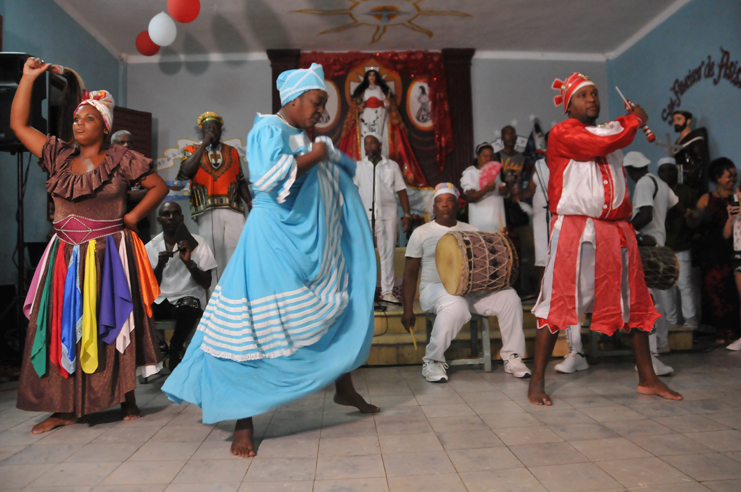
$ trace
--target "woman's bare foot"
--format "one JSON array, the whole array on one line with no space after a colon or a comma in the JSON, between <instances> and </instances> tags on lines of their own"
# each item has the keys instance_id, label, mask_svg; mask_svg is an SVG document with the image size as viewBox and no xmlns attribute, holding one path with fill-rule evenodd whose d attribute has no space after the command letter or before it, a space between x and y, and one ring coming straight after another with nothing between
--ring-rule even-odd
<instances>
[{"instance_id":1,"label":"woman's bare foot","mask_svg":"<svg viewBox=\"0 0 741 492\"><path fill-rule=\"evenodd\" d=\"M380 412L380 408L374 405L367 403L361 395L356 392L348 394L341 394L337 391L334 396L334 402L340 405L348 406L352 406L358 409L362 413L376 413Z\"/></svg>"},{"instance_id":2,"label":"woman's bare foot","mask_svg":"<svg viewBox=\"0 0 741 492\"><path fill-rule=\"evenodd\" d=\"M639 384L637 387L637 392L646 395L655 395L666 399L675 400L683 400L682 395L668 388L663 382L656 378L653 382L649 383Z\"/></svg>"},{"instance_id":3,"label":"woman's bare foot","mask_svg":"<svg viewBox=\"0 0 741 492\"><path fill-rule=\"evenodd\" d=\"M131 391L125 395L126 399L121 405L122 412L124 421L129 421L139 419L141 416L141 410L137 407L134 391Z\"/></svg>"},{"instance_id":4,"label":"woman's bare foot","mask_svg":"<svg viewBox=\"0 0 741 492\"><path fill-rule=\"evenodd\" d=\"M345 373L335 382L336 392L334 396L334 402L340 405L351 406L355 407L362 413L376 413L380 412L380 408L374 405L367 403L362 396L358 393L354 387L350 373Z\"/></svg>"},{"instance_id":5,"label":"woman's bare foot","mask_svg":"<svg viewBox=\"0 0 741 492\"><path fill-rule=\"evenodd\" d=\"M552 404L549 395L546 394L544 387L544 381L541 379L536 379L534 378L529 381L528 396L529 402L535 405L542 406L551 406Z\"/></svg>"},{"instance_id":6,"label":"woman's bare foot","mask_svg":"<svg viewBox=\"0 0 741 492\"><path fill-rule=\"evenodd\" d=\"M74 413L54 413L42 422L36 425L32 429L32 434L39 434L50 431L61 426L71 425L77 422L77 418Z\"/></svg>"},{"instance_id":7,"label":"woman's bare foot","mask_svg":"<svg viewBox=\"0 0 741 492\"><path fill-rule=\"evenodd\" d=\"M253 422L251 418L241 419L236 422L235 429L232 440L231 453L239 457L247 458L256 456L256 452L253 441Z\"/></svg>"}]
</instances>

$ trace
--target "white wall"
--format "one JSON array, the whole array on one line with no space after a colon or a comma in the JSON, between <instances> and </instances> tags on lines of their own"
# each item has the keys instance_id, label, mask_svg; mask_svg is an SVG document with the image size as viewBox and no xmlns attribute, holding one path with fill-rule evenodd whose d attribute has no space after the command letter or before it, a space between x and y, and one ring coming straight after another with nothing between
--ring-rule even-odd
<instances>
[{"instance_id":1,"label":"white wall","mask_svg":"<svg viewBox=\"0 0 741 492\"><path fill-rule=\"evenodd\" d=\"M492 142L495 138L495 132L507 125L512 124L516 128L518 135L529 136L532 129L531 115L538 117L544 132L548 131L552 125L565 119L562 106L558 108L554 107L553 98L558 93L550 88L555 78L565 79L573 71L582 72L595 82L602 92L600 122L607 121L609 117L608 98L604 95L607 89L607 67L605 61L584 61L482 58L486 53L482 53L473 58L472 69L473 115L474 121L474 141L476 145L484 141Z\"/></svg>"}]
</instances>

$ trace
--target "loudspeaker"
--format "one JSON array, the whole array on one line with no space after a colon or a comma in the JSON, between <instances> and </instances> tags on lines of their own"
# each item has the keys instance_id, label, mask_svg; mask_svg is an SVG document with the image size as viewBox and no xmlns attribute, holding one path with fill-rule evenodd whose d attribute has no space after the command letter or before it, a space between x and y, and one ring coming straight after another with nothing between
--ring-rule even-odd
<instances>
[{"instance_id":1,"label":"loudspeaker","mask_svg":"<svg viewBox=\"0 0 741 492\"><path fill-rule=\"evenodd\" d=\"M25 149L10 128L10 115L11 105L23 73L23 66L30 55L24 53L2 52L0 56L0 151L7 152L15 152L24 151ZM29 120L29 124L44 134L47 134L47 123L42 114L43 103L47 96L46 86L48 77L44 74L36 79L33 88Z\"/></svg>"}]
</instances>

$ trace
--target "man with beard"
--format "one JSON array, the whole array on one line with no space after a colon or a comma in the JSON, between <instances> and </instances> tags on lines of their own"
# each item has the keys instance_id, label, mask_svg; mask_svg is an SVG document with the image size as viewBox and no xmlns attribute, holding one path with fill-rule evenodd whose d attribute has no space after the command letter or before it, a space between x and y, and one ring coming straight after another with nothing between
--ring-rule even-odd
<instances>
[{"instance_id":1,"label":"man with beard","mask_svg":"<svg viewBox=\"0 0 741 492\"><path fill-rule=\"evenodd\" d=\"M383 156L381 139L377 135L369 134L364 137L365 158L357 163L356 173L353 180L358 188L369 220L373 226L380 262L381 284L381 300L399 304L400 300L395 297L392 292L394 285L394 262L398 223L397 203L394 194L398 194L400 204L404 212L402 220L403 231L407 232L411 224L410 208L404 180L399 165L394 161Z\"/></svg>"},{"instance_id":2,"label":"man with beard","mask_svg":"<svg viewBox=\"0 0 741 492\"><path fill-rule=\"evenodd\" d=\"M675 132L681 134L676 142L683 148L675 154L676 164L682 166L683 178L683 183L689 186L699 196L708 191L708 172L707 168L710 161L707 140L707 130L703 128L691 129L693 114L685 110L675 110L672 115Z\"/></svg>"},{"instance_id":3,"label":"man with beard","mask_svg":"<svg viewBox=\"0 0 741 492\"><path fill-rule=\"evenodd\" d=\"M601 110L597 86L583 74L574 72L564 81L556 80L552 87L560 92L554 99L556 106L562 105L570 117L550 130L547 154L550 176L548 190L550 211L553 215L549 255L540 295L532 312L537 318L538 327L536 339L533 376L529 384L528 400L535 405L552 405L550 398L545 391L545 370L551 356L559 331L578 324L583 314L592 312L591 330L612 335L623 328L632 345L639 376L638 393L678 400L683 398L659 380L652 366L648 335L659 315L653 305L645 280L634 229L630 223L632 208L629 198L621 150L632 143L638 130L647 122L648 116L640 106L633 107L629 114L609 123L597 126L596 121Z\"/></svg>"}]
</instances>

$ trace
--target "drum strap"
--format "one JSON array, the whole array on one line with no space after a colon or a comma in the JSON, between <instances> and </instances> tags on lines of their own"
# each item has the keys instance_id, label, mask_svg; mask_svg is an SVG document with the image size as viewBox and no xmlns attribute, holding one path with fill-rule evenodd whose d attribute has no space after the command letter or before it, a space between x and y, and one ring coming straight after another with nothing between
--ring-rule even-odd
<instances>
[{"instance_id":1,"label":"drum strap","mask_svg":"<svg viewBox=\"0 0 741 492\"><path fill-rule=\"evenodd\" d=\"M654 201L656 197L658 192L658 184L653 176L649 175L647 176L653 181L655 188L652 198Z\"/></svg>"}]
</instances>

